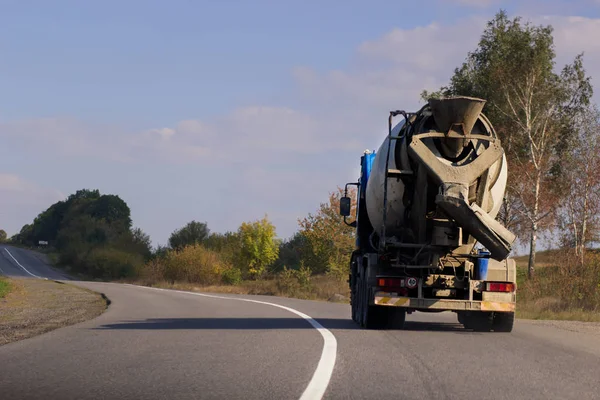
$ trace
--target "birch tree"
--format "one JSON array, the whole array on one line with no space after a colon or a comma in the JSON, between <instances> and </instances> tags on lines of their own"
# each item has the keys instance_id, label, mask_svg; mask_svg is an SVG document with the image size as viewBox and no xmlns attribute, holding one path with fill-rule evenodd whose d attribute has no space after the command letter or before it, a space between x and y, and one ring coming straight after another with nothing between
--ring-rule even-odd
<instances>
[{"instance_id":1,"label":"birch tree","mask_svg":"<svg viewBox=\"0 0 600 400\"><path fill-rule=\"evenodd\" d=\"M507 196L509 200L502 216L519 227L519 233L527 233L530 246L528 277L534 275L536 247L538 234L552 222L559 201L565 194L564 174L560 167L562 152L576 133L572 123L587 105L592 94L592 87L583 67L582 55L577 56L573 63L564 67L559 75L555 71L555 53L551 26L533 26L529 23L522 24L519 17L509 20L505 12L501 11L487 25L476 50L468 54L467 60L461 67L456 69L449 86L441 89L436 95L465 95L481 97L488 101L485 111L496 128L508 157L509 171Z\"/></svg>"},{"instance_id":2,"label":"birch tree","mask_svg":"<svg viewBox=\"0 0 600 400\"><path fill-rule=\"evenodd\" d=\"M572 142L564 157L563 166L567 184L567 195L562 210L560 224L563 231L563 245L573 248L579 259L580 264L584 264L584 255L586 247L590 242L599 241L600 223L600 111L594 107L584 114L580 124L578 135Z\"/></svg>"}]
</instances>

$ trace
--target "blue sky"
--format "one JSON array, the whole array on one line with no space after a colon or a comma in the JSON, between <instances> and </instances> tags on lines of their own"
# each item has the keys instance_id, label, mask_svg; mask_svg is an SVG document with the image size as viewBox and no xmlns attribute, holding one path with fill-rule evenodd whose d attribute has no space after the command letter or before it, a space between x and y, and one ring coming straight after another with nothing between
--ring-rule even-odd
<instances>
[{"instance_id":1,"label":"blue sky","mask_svg":"<svg viewBox=\"0 0 600 400\"><path fill-rule=\"evenodd\" d=\"M131 207L134 224L150 234L155 244L165 243L170 233L192 219L206 221L212 231L234 230L244 221L256 219L268 213L280 237L289 237L297 228L297 219L315 210L331 190L357 178L359 157L365 148L377 149L385 133L386 113L391 108L418 108L420 91L444 85L453 70L475 46L484 25L500 7L535 21L555 25L558 60L561 66L584 49L586 67L593 78L600 65L600 45L587 40L600 35L600 1L525 1L519 2L458 0L423 2L403 1L219 1L16 1L0 0L0 227L13 234L51 204L80 188L97 188L106 193L119 194Z\"/></svg>"}]
</instances>

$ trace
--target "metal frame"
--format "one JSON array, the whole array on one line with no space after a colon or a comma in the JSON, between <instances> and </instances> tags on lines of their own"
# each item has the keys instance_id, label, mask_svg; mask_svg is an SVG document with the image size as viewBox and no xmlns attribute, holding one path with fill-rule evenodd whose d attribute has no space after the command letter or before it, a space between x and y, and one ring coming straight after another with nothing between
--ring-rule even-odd
<instances>
[{"instance_id":1,"label":"metal frame","mask_svg":"<svg viewBox=\"0 0 600 400\"><path fill-rule=\"evenodd\" d=\"M388 134L387 138L389 141L387 148L387 152L385 160L385 171L383 209L383 219L382 236L379 241L380 249L384 251L386 246L386 234L387 212L387 204L388 178L390 177L389 158L392 145L392 140L402 140L406 135L407 131L405 129L405 134L398 136L392 136L392 121L394 116L401 115L405 118L405 120L408 126L412 127L409 118L410 115L416 115L413 113L408 113L403 110L396 110L394 111L390 111L388 119ZM394 176L408 175L412 175L412 171L393 170L392 172Z\"/></svg>"},{"instance_id":2,"label":"metal frame","mask_svg":"<svg viewBox=\"0 0 600 400\"><path fill-rule=\"evenodd\" d=\"M344 197L348 197L348 186L350 185L359 187L360 186L360 182L355 182L351 183L347 183L345 184ZM352 227L356 227L357 223L356 216L355 217L355 221L348 223L346 220L347 217L345 215L343 218L344 223L348 226ZM358 203L358 198L357 201Z\"/></svg>"}]
</instances>

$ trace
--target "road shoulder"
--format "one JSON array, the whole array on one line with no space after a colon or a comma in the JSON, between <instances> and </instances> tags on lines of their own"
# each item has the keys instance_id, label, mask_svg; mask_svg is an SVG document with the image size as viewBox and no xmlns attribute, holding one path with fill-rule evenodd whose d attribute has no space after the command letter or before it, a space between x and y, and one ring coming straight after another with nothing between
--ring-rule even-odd
<instances>
[{"instance_id":1,"label":"road shoulder","mask_svg":"<svg viewBox=\"0 0 600 400\"><path fill-rule=\"evenodd\" d=\"M58 328L79 323L99 316L107 308L107 301L99 294L81 287L49 280L26 278L10 278L12 290L5 298L0 299L0 346L5 344L39 335Z\"/></svg>"}]
</instances>

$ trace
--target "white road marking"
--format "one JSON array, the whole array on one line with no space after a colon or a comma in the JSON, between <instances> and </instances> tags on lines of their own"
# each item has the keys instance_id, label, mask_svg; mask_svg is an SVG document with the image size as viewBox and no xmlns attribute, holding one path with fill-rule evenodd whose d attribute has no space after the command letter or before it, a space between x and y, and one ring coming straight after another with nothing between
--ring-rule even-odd
<instances>
[{"instance_id":1,"label":"white road marking","mask_svg":"<svg viewBox=\"0 0 600 400\"><path fill-rule=\"evenodd\" d=\"M46 279L48 278L43 278L34 274L33 274L30 272L22 265L17 261L15 257L11 254L7 248L4 248L4 249L8 254L15 262L21 268L30 275L36 278L42 279Z\"/></svg>"},{"instance_id":2,"label":"white road marking","mask_svg":"<svg viewBox=\"0 0 600 400\"><path fill-rule=\"evenodd\" d=\"M335 336L328 330L311 317L297 310L284 306L278 304L255 300L247 299L218 296L177 290L157 288L128 284L124 284L126 285L149 289L181 293L212 298L242 301L274 306L288 311L297 315L308 321L323 337L324 343L321 357L311 380L299 400L321 400L328 386L334 369L337 352L337 342Z\"/></svg>"}]
</instances>

